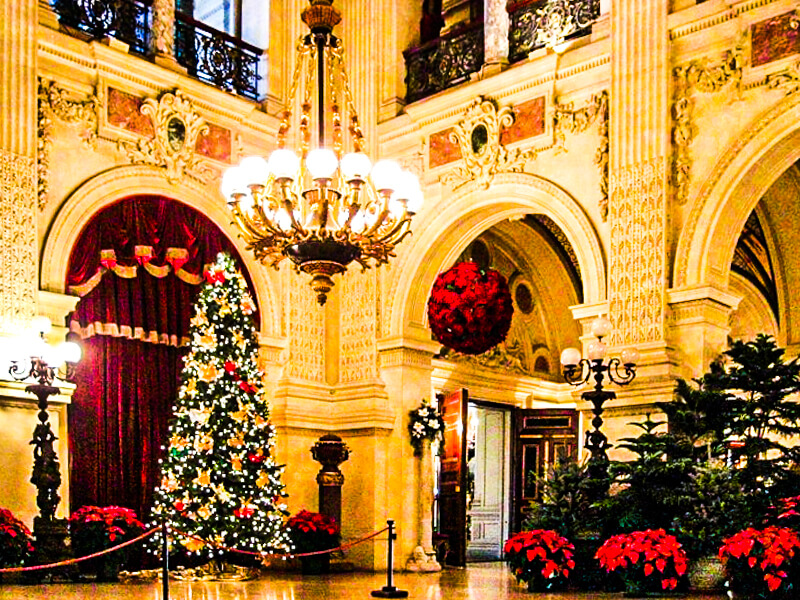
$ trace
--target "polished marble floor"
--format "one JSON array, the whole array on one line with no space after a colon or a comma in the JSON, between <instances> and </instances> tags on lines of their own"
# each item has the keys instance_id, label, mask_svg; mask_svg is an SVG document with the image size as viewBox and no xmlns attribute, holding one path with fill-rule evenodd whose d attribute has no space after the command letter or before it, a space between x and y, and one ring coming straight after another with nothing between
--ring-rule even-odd
<instances>
[{"instance_id":1,"label":"polished marble floor","mask_svg":"<svg viewBox=\"0 0 800 600\"><path fill-rule=\"evenodd\" d=\"M255 581L214 583L202 582L169 582L169 600L330 600L371 599L370 591L380 589L386 584L386 574L358 573L341 573L324 576L303 576L299 574L270 572ZM395 587L409 592L409 599L426 600L504 600L520 598L543 600L621 600L622 594L573 593L532 595L516 584L502 563L482 563L471 565L464 569L447 569L441 573L425 574L397 573L394 578ZM0 600L68 600L88 598L102 600L164 600L160 582L146 583L104 584L62 584L18 586L0 585ZM723 596L709 596L693 595L690 600L723 600Z\"/></svg>"}]
</instances>

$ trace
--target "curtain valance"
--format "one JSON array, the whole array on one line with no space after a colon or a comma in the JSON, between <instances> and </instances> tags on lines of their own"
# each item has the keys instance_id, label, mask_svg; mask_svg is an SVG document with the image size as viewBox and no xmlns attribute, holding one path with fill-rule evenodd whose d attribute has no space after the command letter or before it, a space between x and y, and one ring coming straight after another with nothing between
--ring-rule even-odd
<instances>
[{"instance_id":1,"label":"curtain valance","mask_svg":"<svg viewBox=\"0 0 800 600\"><path fill-rule=\"evenodd\" d=\"M70 330L84 339L98 334L177 346L186 342L192 305L206 265L214 262L218 252L228 252L238 261L239 256L232 244L209 219L194 209L173 200L154 196L139 196L124 199L98 212L82 232L71 253L67 279L67 290L82 297L70 320ZM252 285L245 271L245 276L252 291Z\"/></svg>"}]
</instances>

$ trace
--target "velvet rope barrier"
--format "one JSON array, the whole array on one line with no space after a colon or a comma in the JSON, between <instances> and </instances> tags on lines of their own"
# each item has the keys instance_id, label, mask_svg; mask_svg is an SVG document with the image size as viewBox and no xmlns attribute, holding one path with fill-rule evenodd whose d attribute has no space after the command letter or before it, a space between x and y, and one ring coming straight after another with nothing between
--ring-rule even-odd
<instances>
[{"instance_id":1,"label":"velvet rope barrier","mask_svg":"<svg viewBox=\"0 0 800 600\"><path fill-rule=\"evenodd\" d=\"M356 540L341 545L335 548L311 552L301 553L265 553L243 550L229 547L213 542L208 541L196 536L174 529L170 531L186 538L202 542L217 549L235 553L266 558L280 557L285 558L299 558L309 556L321 555L331 553L338 551L343 551L377 536L389 530L389 526L374 532Z\"/></svg>"},{"instance_id":2,"label":"velvet rope barrier","mask_svg":"<svg viewBox=\"0 0 800 600\"><path fill-rule=\"evenodd\" d=\"M86 556L43 565L37 565L26 567L20 567L4 568L0 569L0 574L6 573L25 572L55 568L75 564L114 552L139 542L151 536L160 530L160 526L143 533L137 537L117 545Z\"/></svg>"},{"instance_id":3,"label":"velvet rope barrier","mask_svg":"<svg viewBox=\"0 0 800 600\"><path fill-rule=\"evenodd\" d=\"M302 553L264 553L233 548L205 540L196 536L174 529L169 529L173 533L205 543L219 550L265 558L281 557L286 558L298 558L307 556L320 555L348 549L375 537L389 530L389 526L374 532L356 540L346 543L332 549ZM163 527L155 527L130 540L104 550L81 557L48 564L23 567L0 568L0 574L7 573L27 572L61 567L71 565L112 553L139 542L151 536L160 531Z\"/></svg>"}]
</instances>

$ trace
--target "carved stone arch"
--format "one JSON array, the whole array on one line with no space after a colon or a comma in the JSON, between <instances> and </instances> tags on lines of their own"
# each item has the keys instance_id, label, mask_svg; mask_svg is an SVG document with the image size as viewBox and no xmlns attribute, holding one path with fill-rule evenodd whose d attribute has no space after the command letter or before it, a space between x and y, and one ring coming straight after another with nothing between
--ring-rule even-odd
<instances>
[{"instance_id":1,"label":"carved stone arch","mask_svg":"<svg viewBox=\"0 0 800 600\"><path fill-rule=\"evenodd\" d=\"M171 184L165 179L161 170L155 167L138 165L114 168L99 174L84 182L66 199L56 214L44 242L41 263L40 289L64 294L68 265L68 254L85 226L99 210L123 198L133 195L160 195L188 205L207 216L223 233L237 249L254 285L261 318L260 329L263 336L277 337L281 336L280 315L277 290L279 285L278 272L271 273L254 259L234 230L223 200L205 186L187 177L182 182Z\"/></svg>"},{"instance_id":2,"label":"carved stone arch","mask_svg":"<svg viewBox=\"0 0 800 600\"><path fill-rule=\"evenodd\" d=\"M745 134L739 137L720 157L710 175L690 201L691 209L677 243L672 278L674 288L685 288L709 285L726 289L730 276L730 267L739 235L748 217L764 194L783 173L800 158L800 94L794 94L744 128Z\"/></svg>"},{"instance_id":3,"label":"carved stone arch","mask_svg":"<svg viewBox=\"0 0 800 600\"><path fill-rule=\"evenodd\" d=\"M469 243L484 231L505 219L536 213L546 214L561 228L575 251L582 276L584 302L592 304L606 299L606 268L600 240L591 221L578 201L561 188L549 181L535 175L522 173L505 173L496 175L489 189L474 183L467 184L445 200L440 200L436 210L425 211L412 222L413 236L404 242L405 246L389 272L387 291L387 327L382 331L385 337L420 337L427 328L426 304L435 276L446 266L452 264Z\"/></svg>"}]
</instances>

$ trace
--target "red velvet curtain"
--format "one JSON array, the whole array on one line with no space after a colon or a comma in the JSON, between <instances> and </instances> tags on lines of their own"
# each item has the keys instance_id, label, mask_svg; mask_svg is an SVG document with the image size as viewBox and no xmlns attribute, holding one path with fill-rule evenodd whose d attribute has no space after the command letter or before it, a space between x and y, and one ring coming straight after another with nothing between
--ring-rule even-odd
<instances>
[{"instance_id":1,"label":"red velvet curtain","mask_svg":"<svg viewBox=\"0 0 800 600\"><path fill-rule=\"evenodd\" d=\"M124 199L100 211L85 228L72 251L66 285L83 296L68 323L73 336L81 338L85 354L76 371L76 389L69 411L71 474L70 502L73 510L86 504L127 506L146 518L158 477L158 459L166 442L167 426L177 394L190 319L204 264L213 263L219 251L226 251L239 258L231 243L205 216L187 206L163 197L143 196Z\"/></svg>"}]
</instances>

